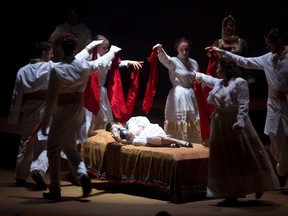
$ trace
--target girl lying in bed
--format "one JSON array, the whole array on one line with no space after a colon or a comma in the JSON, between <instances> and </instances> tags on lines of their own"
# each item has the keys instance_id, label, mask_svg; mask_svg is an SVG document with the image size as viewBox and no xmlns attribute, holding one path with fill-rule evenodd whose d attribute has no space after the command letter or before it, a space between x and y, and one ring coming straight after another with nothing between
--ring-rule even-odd
<instances>
[{"instance_id":1,"label":"girl lying in bed","mask_svg":"<svg viewBox=\"0 0 288 216\"><path fill-rule=\"evenodd\" d=\"M165 132L158 124L154 124L149 121L147 117L143 116L136 116L131 118L126 122L125 126L118 122L109 122L106 126L106 130L111 132L114 139L118 142L125 144L144 145L155 146L159 147L160 146L166 147L168 146L175 147L179 148L181 146L190 148L194 147L191 141L180 140L173 138L165 133Z\"/></svg>"}]
</instances>

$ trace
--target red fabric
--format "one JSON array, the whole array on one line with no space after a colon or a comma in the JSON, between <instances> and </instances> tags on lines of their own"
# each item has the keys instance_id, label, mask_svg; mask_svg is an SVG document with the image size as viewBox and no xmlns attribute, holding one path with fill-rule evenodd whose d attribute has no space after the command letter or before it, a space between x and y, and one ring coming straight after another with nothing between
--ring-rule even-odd
<instances>
[{"instance_id":1,"label":"red fabric","mask_svg":"<svg viewBox=\"0 0 288 216\"><path fill-rule=\"evenodd\" d=\"M126 100L126 106L127 112L120 118L119 122L123 122L122 123L126 122L131 118L133 114L134 106L138 92L139 86L139 77L140 71L137 69L136 69L132 71L131 76L131 83L130 88L127 95Z\"/></svg>"},{"instance_id":2,"label":"red fabric","mask_svg":"<svg viewBox=\"0 0 288 216\"><path fill-rule=\"evenodd\" d=\"M208 104L207 102L207 98L209 93L211 89L206 86L203 88L198 84L197 83L195 79L194 85L194 89L197 99L199 111L200 121L200 125L202 141L203 141L209 138L210 134L210 120L212 116L213 110L214 112L214 107L212 104ZM218 60L218 55L212 50L210 53L210 57L208 65L206 72L207 75L212 75L210 76L216 77L216 72Z\"/></svg>"},{"instance_id":3,"label":"red fabric","mask_svg":"<svg viewBox=\"0 0 288 216\"><path fill-rule=\"evenodd\" d=\"M89 110L91 112L96 116L100 108L100 89L98 81L98 72L95 72L91 74L85 89L84 92L84 104L85 108Z\"/></svg>"},{"instance_id":4,"label":"red fabric","mask_svg":"<svg viewBox=\"0 0 288 216\"><path fill-rule=\"evenodd\" d=\"M219 57L215 51L211 50L210 53L210 57L206 74L215 77L217 77L216 70L217 70L217 66ZM209 116L211 119L212 114L214 111L214 105L212 104L207 104L208 108ZM209 93L211 89L205 86L204 91L208 93L206 93L206 101L207 103L207 98Z\"/></svg>"},{"instance_id":5,"label":"red fabric","mask_svg":"<svg viewBox=\"0 0 288 216\"><path fill-rule=\"evenodd\" d=\"M138 92L139 82L139 70L132 71L131 78L132 82L126 99L126 104L124 101L124 97L122 85L121 77L119 69L119 64L121 61L120 57L116 54L111 66L110 73L110 78L108 81L108 85L107 89L108 93L108 97L110 102L112 111L117 119L119 119L119 122L126 122L132 115L134 106ZM90 75L90 77L86 87L84 91L84 106L96 116L100 108L100 88L98 80L98 72L95 72ZM97 48L94 48L92 55L92 60L97 59Z\"/></svg>"},{"instance_id":6,"label":"red fabric","mask_svg":"<svg viewBox=\"0 0 288 216\"><path fill-rule=\"evenodd\" d=\"M97 59L97 47L93 49L92 57L92 61L93 60Z\"/></svg>"},{"instance_id":7,"label":"red fabric","mask_svg":"<svg viewBox=\"0 0 288 216\"><path fill-rule=\"evenodd\" d=\"M198 84L195 79L194 84L194 90L197 100L199 112L200 120L200 125L201 135L202 141L207 140L205 139L209 138L210 132L210 119L208 110L207 97L207 92L202 89L201 84Z\"/></svg>"},{"instance_id":8,"label":"red fabric","mask_svg":"<svg viewBox=\"0 0 288 216\"><path fill-rule=\"evenodd\" d=\"M100 108L100 88L98 80L98 72L95 71L95 72L91 74L85 89L84 92L84 104L85 108L89 110L91 112L96 116L97 115ZM97 58L97 51L96 47L93 51L92 60L98 59Z\"/></svg>"},{"instance_id":9,"label":"red fabric","mask_svg":"<svg viewBox=\"0 0 288 216\"><path fill-rule=\"evenodd\" d=\"M153 50L150 56L149 58L148 56L148 60L150 63L150 68L148 84L147 85L144 99L142 105L142 109L146 114L146 116L149 112L153 104L153 100L156 92L156 87L158 79L158 62L157 51L155 50Z\"/></svg>"},{"instance_id":10,"label":"red fabric","mask_svg":"<svg viewBox=\"0 0 288 216\"><path fill-rule=\"evenodd\" d=\"M124 115L128 112L127 111L125 103L123 91L121 77L119 69L119 63L121 62L120 58L118 54L115 54L115 58L113 59L110 71L110 77L108 81L108 89L107 89L109 101L110 101L112 111L117 119L119 119Z\"/></svg>"},{"instance_id":11,"label":"red fabric","mask_svg":"<svg viewBox=\"0 0 288 216\"><path fill-rule=\"evenodd\" d=\"M216 52L212 50L208 53L210 53L210 57L207 70L206 73L208 75L210 75L214 77L217 77L216 71L217 67L218 60L219 58Z\"/></svg>"}]
</instances>

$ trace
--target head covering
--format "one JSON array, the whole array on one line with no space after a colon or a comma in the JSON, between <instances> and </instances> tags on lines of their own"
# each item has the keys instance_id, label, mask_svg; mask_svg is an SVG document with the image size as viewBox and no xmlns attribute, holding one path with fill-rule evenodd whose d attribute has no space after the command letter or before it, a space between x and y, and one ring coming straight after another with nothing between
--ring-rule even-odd
<instances>
[{"instance_id":1,"label":"head covering","mask_svg":"<svg viewBox=\"0 0 288 216\"><path fill-rule=\"evenodd\" d=\"M225 41L229 42L233 42L238 40L238 36L236 35L235 34L235 28L236 24L235 20L233 16L229 15L230 16L225 17L222 22L222 29L221 38ZM225 29L225 25L229 22L227 21L232 21L234 25L234 29L232 35L227 35Z\"/></svg>"}]
</instances>

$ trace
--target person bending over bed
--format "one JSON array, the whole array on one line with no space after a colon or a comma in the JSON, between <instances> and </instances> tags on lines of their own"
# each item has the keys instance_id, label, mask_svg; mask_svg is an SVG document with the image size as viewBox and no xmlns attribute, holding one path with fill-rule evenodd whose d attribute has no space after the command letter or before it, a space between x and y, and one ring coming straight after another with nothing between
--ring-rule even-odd
<instances>
[{"instance_id":1,"label":"person bending over bed","mask_svg":"<svg viewBox=\"0 0 288 216\"><path fill-rule=\"evenodd\" d=\"M127 124L122 124L119 122L112 121L106 124L106 130L111 132L114 139L118 142L126 144L142 145L157 146L168 146L175 147L179 148L181 146L190 148L194 147L191 141L186 141L173 138L165 133L163 129L159 125L150 122L147 117L143 116L136 116L131 118L125 123Z\"/></svg>"}]
</instances>

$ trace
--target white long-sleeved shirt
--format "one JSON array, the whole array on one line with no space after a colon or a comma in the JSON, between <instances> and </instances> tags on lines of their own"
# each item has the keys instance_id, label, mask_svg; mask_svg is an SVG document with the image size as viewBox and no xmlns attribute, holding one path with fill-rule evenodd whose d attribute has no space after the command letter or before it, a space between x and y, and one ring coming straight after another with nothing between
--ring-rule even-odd
<instances>
[{"instance_id":1,"label":"white long-sleeved shirt","mask_svg":"<svg viewBox=\"0 0 288 216\"><path fill-rule=\"evenodd\" d=\"M40 106L39 107L39 103L35 103L35 100L31 101L24 101L24 95L26 94L33 93L41 91L44 91L48 89L48 83L49 73L51 69L56 63L49 61L48 62L44 61L40 61L34 60L36 62L29 63L18 70L15 81L15 84L12 96L11 103L8 120L8 124L18 124L20 117L22 111L28 115L34 113L38 110L44 108ZM42 102L44 106L45 98L43 98Z\"/></svg>"},{"instance_id":2,"label":"white long-sleeved shirt","mask_svg":"<svg viewBox=\"0 0 288 216\"><path fill-rule=\"evenodd\" d=\"M277 55L270 52L266 54L256 57L242 57L238 55L227 52L223 57L232 59L240 66L249 69L255 69L263 71L265 75L268 86L275 90L282 92L287 96L288 90L288 54L287 52L282 56ZM268 135L271 134L277 134L277 129L280 121L282 121L283 127L287 136L288 134L288 99L284 100L279 100L272 98L268 97L267 104L267 112L264 133Z\"/></svg>"}]
</instances>

